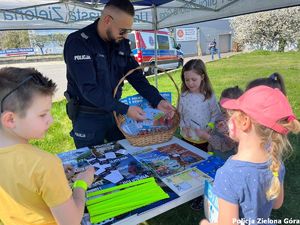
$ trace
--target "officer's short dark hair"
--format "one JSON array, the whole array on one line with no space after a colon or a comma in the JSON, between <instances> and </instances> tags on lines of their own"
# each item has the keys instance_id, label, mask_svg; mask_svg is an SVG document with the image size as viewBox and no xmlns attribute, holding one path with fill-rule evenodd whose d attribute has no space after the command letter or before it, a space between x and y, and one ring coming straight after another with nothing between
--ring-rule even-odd
<instances>
[{"instance_id":1,"label":"officer's short dark hair","mask_svg":"<svg viewBox=\"0 0 300 225\"><path fill-rule=\"evenodd\" d=\"M52 96L56 89L56 84L50 79L44 76L34 68L25 68L9 67L5 67L0 70L0 99L1 103L0 110L1 108L1 113L7 110L16 113L18 113L21 117L26 115L26 111L30 106L32 102L34 95Z\"/></svg>"},{"instance_id":2,"label":"officer's short dark hair","mask_svg":"<svg viewBox=\"0 0 300 225\"><path fill-rule=\"evenodd\" d=\"M111 0L105 5L105 9L107 7L114 7L132 16L134 16L135 12L134 11L134 7L132 3L128 0Z\"/></svg>"}]
</instances>

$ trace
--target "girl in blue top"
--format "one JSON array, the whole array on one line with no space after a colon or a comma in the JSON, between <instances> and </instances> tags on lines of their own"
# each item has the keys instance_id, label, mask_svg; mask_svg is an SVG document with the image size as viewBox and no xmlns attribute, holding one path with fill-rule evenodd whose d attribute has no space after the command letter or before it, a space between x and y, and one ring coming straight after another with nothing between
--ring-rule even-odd
<instances>
[{"instance_id":1,"label":"girl in blue top","mask_svg":"<svg viewBox=\"0 0 300 225\"><path fill-rule=\"evenodd\" d=\"M300 125L293 113L290 105L286 97L280 90L265 86L257 86L246 91L242 96L237 99L227 99L221 102L222 107L228 110L229 118L228 124L230 137L239 143L237 154L227 160L223 167L218 170L216 176L214 183L213 192L218 196L219 212L217 224L227 225L228 224L272 224L273 220L269 219L272 209L277 209L281 207L284 197L284 191L283 184L285 169L282 158L290 146L287 135L290 131L294 133L300 132ZM199 225L205 225L210 224L207 220L202 220Z\"/></svg>"}]
</instances>

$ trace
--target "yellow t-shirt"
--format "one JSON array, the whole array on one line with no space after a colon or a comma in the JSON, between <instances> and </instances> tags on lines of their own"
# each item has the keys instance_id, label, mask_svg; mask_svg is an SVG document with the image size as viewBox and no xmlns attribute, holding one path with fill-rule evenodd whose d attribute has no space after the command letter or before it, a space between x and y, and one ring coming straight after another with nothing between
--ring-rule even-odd
<instances>
[{"instance_id":1,"label":"yellow t-shirt","mask_svg":"<svg viewBox=\"0 0 300 225\"><path fill-rule=\"evenodd\" d=\"M72 196L72 191L68 184L61 161L58 157L28 144L18 144L0 149L0 218L5 225L57 225L51 213L50 208L57 206L67 201Z\"/></svg>"}]
</instances>

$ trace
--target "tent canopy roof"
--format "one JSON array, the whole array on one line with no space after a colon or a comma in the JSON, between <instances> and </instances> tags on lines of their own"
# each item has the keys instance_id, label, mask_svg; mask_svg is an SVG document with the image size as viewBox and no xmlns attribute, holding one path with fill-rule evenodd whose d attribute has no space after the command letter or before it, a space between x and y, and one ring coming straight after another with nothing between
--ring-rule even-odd
<instances>
[{"instance_id":1,"label":"tent canopy roof","mask_svg":"<svg viewBox=\"0 0 300 225\"><path fill-rule=\"evenodd\" d=\"M134 29L158 29L212 20L250 13L300 5L300 0L213 0L132 0L136 11L135 16ZM0 5L0 30L17 29L78 29L89 24L101 15L104 5L108 0L52 0L1 0Z\"/></svg>"}]
</instances>

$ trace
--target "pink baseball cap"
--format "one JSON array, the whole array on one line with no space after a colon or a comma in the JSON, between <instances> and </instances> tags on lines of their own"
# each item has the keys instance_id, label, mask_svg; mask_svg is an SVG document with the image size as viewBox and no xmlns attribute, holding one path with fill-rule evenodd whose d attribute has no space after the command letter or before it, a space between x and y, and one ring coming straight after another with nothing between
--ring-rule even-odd
<instances>
[{"instance_id":1,"label":"pink baseball cap","mask_svg":"<svg viewBox=\"0 0 300 225\"><path fill-rule=\"evenodd\" d=\"M288 129L277 123L279 120L287 118L289 121L296 118L288 101L286 97L279 89L261 85L262 86L257 86L250 89L237 99L221 99L221 106L227 109L238 110L242 111L253 119L260 124L272 129L280 133L284 134L288 134Z\"/></svg>"}]
</instances>

